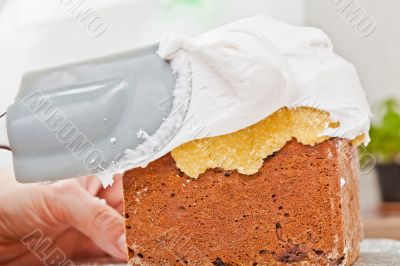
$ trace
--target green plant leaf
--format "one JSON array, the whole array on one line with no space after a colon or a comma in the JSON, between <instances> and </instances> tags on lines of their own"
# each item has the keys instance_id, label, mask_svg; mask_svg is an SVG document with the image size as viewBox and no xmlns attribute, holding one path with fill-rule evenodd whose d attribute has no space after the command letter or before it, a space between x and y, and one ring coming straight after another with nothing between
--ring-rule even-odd
<instances>
[{"instance_id":1,"label":"green plant leaf","mask_svg":"<svg viewBox=\"0 0 400 266\"><path fill-rule=\"evenodd\" d=\"M400 115L398 111L398 103L393 99L387 99L383 104L384 111L384 115L380 124L372 125L370 132L371 141L367 148L369 152L377 155L382 161L386 163L393 162L395 158L399 156L400 150Z\"/></svg>"}]
</instances>

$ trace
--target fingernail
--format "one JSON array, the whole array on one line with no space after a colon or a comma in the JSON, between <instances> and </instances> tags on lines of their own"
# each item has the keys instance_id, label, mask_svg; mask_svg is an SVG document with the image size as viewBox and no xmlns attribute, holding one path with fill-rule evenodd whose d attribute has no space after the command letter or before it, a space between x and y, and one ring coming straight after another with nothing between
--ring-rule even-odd
<instances>
[{"instance_id":1,"label":"fingernail","mask_svg":"<svg viewBox=\"0 0 400 266\"><path fill-rule=\"evenodd\" d=\"M107 205L107 201L104 199L103 199L96 197L97 200L98 198L99 203L102 205Z\"/></svg>"},{"instance_id":2,"label":"fingernail","mask_svg":"<svg viewBox=\"0 0 400 266\"><path fill-rule=\"evenodd\" d=\"M128 255L127 253L126 242L125 238L125 234L123 234L119 237L118 242L118 247L121 253L125 258L126 260Z\"/></svg>"}]
</instances>

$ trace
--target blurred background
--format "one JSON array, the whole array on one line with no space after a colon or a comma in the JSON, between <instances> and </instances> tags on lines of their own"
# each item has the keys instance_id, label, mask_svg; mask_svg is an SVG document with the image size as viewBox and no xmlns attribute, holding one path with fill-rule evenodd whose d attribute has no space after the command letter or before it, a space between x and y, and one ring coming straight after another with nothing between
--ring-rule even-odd
<instances>
[{"instance_id":1,"label":"blurred background","mask_svg":"<svg viewBox=\"0 0 400 266\"><path fill-rule=\"evenodd\" d=\"M362 169L361 186L361 203L364 220L366 237L400 238L400 206L397 202L400 198L400 169L399 165L400 137L400 120L396 99L400 93L400 33L400 1L392 0L379 1L373 0L246 0L59 0L0 0L0 78L1 82L0 95L0 114L11 104L18 89L21 77L27 71L59 65L128 50L134 47L156 42L164 32L175 31L196 34L237 19L262 13L291 24L318 27L325 31L332 39L336 52L354 64L358 69L362 83L375 115L371 147L359 152L376 159L376 163L371 161ZM12 164L10 154L0 151L0 170L10 168Z\"/></svg>"}]
</instances>

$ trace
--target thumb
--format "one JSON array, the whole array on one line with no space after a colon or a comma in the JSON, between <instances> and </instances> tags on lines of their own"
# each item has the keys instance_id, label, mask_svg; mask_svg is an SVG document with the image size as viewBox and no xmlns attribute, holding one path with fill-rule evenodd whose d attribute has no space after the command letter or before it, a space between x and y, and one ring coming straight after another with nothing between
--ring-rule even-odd
<instances>
[{"instance_id":1,"label":"thumb","mask_svg":"<svg viewBox=\"0 0 400 266\"><path fill-rule=\"evenodd\" d=\"M122 260L127 260L127 249L125 248L124 223L123 217L115 210L98 198L93 196L87 191L77 182L70 182L72 183L57 184L56 194L53 200L57 199L56 216L88 237L100 248L112 256Z\"/></svg>"}]
</instances>

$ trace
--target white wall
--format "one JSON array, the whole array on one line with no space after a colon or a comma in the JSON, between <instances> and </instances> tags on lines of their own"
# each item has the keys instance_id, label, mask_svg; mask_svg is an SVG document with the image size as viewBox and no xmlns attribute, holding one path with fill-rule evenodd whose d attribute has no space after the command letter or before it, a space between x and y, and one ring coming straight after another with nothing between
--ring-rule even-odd
<instances>
[{"instance_id":1,"label":"white wall","mask_svg":"<svg viewBox=\"0 0 400 266\"><path fill-rule=\"evenodd\" d=\"M389 96L393 96L400 97L400 80L399 76L400 68L400 1L396 0L387 0L383 1L371 0L354 0L372 17L376 20L376 30L369 36L364 38L359 35L333 6L331 3L340 2L340 0L306 0L306 25L315 26L323 29L331 38L337 52L357 66L362 82L363 86L367 92L368 97L373 107L382 99ZM347 3L350 0L341 0Z\"/></svg>"},{"instance_id":2,"label":"white wall","mask_svg":"<svg viewBox=\"0 0 400 266\"><path fill-rule=\"evenodd\" d=\"M12 100L19 86L21 76L26 71L48 67L126 50L158 40L164 32L173 31L181 31L192 34L198 33L240 18L263 13L292 24L298 25L304 23L304 0L279 0L204 0L197 6L179 6L171 4L177 0L86 0L86 4L98 12L108 26L104 34L97 38L90 36L80 23L71 15L61 3L69 1L45 0L8 0L0 12L0 70L1 87L0 92L0 112L5 110ZM10 155L0 150L0 169L11 165Z\"/></svg>"}]
</instances>

